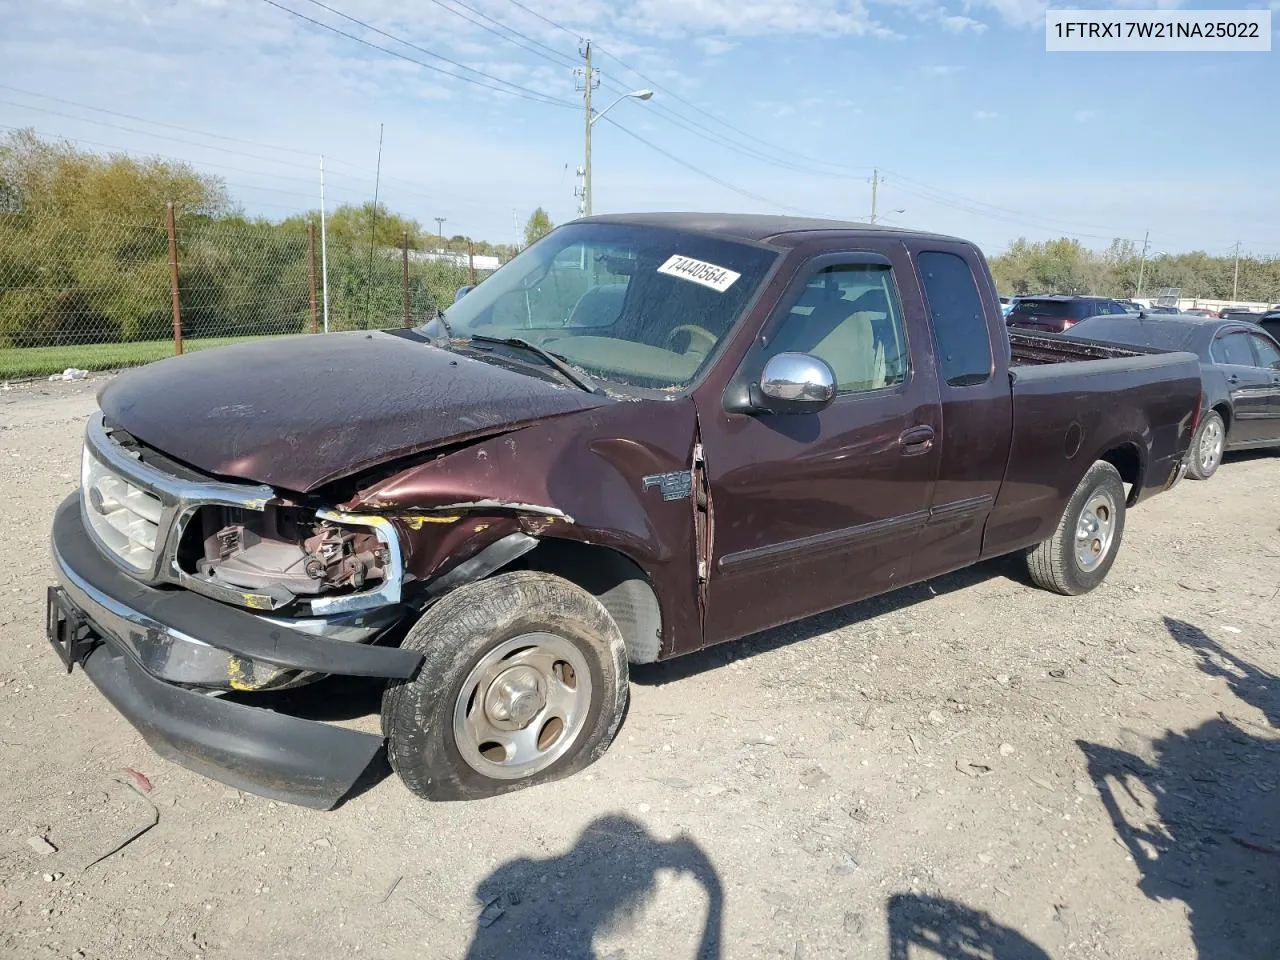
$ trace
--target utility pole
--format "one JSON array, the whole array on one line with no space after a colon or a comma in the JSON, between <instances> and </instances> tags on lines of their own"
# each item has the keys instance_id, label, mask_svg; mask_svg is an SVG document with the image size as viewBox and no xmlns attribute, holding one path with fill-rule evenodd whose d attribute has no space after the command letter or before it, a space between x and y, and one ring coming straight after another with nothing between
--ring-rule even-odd
<instances>
[{"instance_id":1,"label":"utility pole","mask_svg":"<svg viewBox=\"0 0 1280 960\"><path fill-rule=\"evenodd\" d=\"M320 212L321 234L321 270L323 309L323 329L325 333L329 333L329 300L327 258L327 238L324 181L324 158L323 153L320 157Z\"/></svg>"},{"instance_id":2,"label":"utility pole","mask_svg":"<svg viewBox=\"0 0 1280 960\"><path fill-rule=\"evenodd\" d=\"M588 38L584 43L582 52L585 62L585 66L581 73L583 80L584 104L584 164L583 168L582 207L585 216L591 216L593 207L592 184L592 130L594 119L592 100L593 91L599 82L592 64L592 49L591 42Z\"/></svg>"},{"instance_id":3,"label":"utility pole","mask_svg":"<svg viewBox=\"0 0 1280 960\"><path fill-rule=\"evenodd\" d=\"M1144 241L1140 258L1140 270L1135 297L1141 297L1144 279L1146 254L1149 246L1149 229L1144 235Z\"/></svg>"},{"instance_id":4,"label":"utility pole","mask_svg":"<svg viewBox=\"0 0 1280 960\"><path fill-rule=\"evenodd\" d=\"M441 217L432 218L437 222L439 242L442 249L444 245L443 236L443 223L447 222L447 218Z\"/></svg>"},{"instance_id":5,"label":"utility pole","mask_svg":"<svg viewBox=\"0 0 1280 960\"><path fill-rule=\"evenodd\" d=\"M1238 290L1239 266L1239 262L1240 240L1235 243L1235 259L1233 285L1233 292L1232 299L1233 303L1237 300Z\"/></svg>"},{"instance_id":6,"label":"utility pole","mask_svg":"<svg viewBox=\"0 0 1280 960\"><path fill-rule=\"evenodd\" d=\"M877 200L878 186L880 179L878 176L878 169L873 169L873 176L870 181L871 185L871 209L869 221L872 225L877 222Z\"/></svg>"}]
</instances>

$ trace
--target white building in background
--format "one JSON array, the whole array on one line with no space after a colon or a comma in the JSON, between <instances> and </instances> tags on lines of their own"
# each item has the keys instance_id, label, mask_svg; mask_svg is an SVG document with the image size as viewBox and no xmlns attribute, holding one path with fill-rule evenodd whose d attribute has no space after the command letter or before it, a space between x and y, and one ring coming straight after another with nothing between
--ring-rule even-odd
<instances>
[{"instance_id":1,"label":"white building in background","mask_svg":"<svg viewBox=\"0 0 1280 960\"><path fill-rule=\"evenodd\" d=\"M407 253L412 262L438 262L449 263L455 266L466 268L471 265L472 260L467 253L415 251L411 250ZM479 271L492 271L497 270L501 263L497 256L476 254L474 258L474 268Z\"/></svg>"}]
</instances>

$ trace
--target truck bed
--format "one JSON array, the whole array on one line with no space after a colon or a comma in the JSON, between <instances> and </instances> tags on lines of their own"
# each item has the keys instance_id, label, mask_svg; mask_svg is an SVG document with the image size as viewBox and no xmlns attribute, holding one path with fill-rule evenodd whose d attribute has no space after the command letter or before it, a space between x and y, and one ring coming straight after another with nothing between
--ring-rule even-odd
<instances>
[{"instance_id":1,"label":"truck bed","mask_svg":"<svg viewBox=\"0 0 1280 960\"><path fill-rule=\"evenodd\" d=\"M1019 367L1080 361L1128 358L1162 352L1155 349L1122 346L1093 341L1067 338L1052 334L1041 334L1010 330L1009 335L1011 350L1010 367Z\"/></svg>"},{"instance_id":2,"label":"truck bed","mask_svg":"<svg viewBox=\"0 0 1280 960\"><path fill-rule=\"evenodd\" d=\"M1130 505L1168 486L1187 447L1201 391L1200 364L1194 354L1124 347L1045 334L1010 332L1013 420L1012 441L1004 481L986 531L984 550L991 556L1050 536L1078 477L1103 448L1121 449L1112 459L1130 489Z\"/></svg>"}]
</instances>

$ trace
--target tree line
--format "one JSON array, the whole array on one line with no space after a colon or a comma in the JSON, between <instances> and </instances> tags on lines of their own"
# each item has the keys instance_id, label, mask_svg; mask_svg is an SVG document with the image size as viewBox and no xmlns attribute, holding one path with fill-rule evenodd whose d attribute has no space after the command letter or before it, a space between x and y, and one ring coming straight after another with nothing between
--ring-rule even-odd
<instances>
[{"instance_id":1,"label":"tree line","mask_svg":"<svg viewBox=\"0 0 1280 960\"><path fill-rule=\"evenodd\" d=\"M278 221L248 217L233 201L221 178L199 172L189 164L156 158L98 154L17 130L0 139L0 347L167 339L172 333L169 243L165 220L166 204L173 203L184 336L196 338L303 332L310 325L308 221L316 225L316 263L319 270L319 210ZM326 217L331 329L392 326L402 322L407 294L412 322L421 322L452 302L456 289L470 279L466 264L411 257L407 283L400 250L467 252L510 259L517 247L454 235L444 239L381 204L342 205ZM527 232L535 237L551 226L541 209L531 217Z\"/></svg>"},{"instance_id":2,"label":"tree line","mask_svg":"<svg viewBox=\"0 0 1280 960\"><path fill-rule=\"evenodd\" d=\"M1237 276L1235 256L1214 256L1203 251L1142 257L1138 245L1126 240L1113 240L1106 250L1099 252L1088 249L1075 239L1064 238L1043 242L1030 242L1020 237L1003 253L989 261L1001 295L1020 295L1032 293L1087 294L1126 298L1154 296L1160 288L1179 288L1182 298L1280 303L1280 259L1240 256Z\"/></svg>"}]
</instances>

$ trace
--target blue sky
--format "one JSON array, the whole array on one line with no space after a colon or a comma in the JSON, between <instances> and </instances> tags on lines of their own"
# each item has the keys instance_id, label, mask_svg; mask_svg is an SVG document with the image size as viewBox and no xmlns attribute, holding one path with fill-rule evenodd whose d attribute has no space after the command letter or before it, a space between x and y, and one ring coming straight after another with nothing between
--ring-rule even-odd
<instances>
[{"instance_id":1,"label":"blue sky","mask_svg":"<svg viewBox=\"0 0 1280 960\"><path fill-rule=\"evenodd\" d=\"M526 90L523 97L468 84L324 30L261 0L0 0L0 124L74 138L95 149L113 148L185 159L224 178L246 212L275 218L315 206L317 155L327 154L329 205L372 199L380 122L385 123L381 200L429 225L443 215L445 231L504 242L537 204L560 222L576 215L573 169L582 162L582 109L571 71L583 36L596 41L604 107L621 91L656 85L652 102L624 101L609 113L622 127L734 188L714 182L603 121L594 128L595 212L670 209L784 211L863 220L869 212L871 168L881 170L880 212L888 222L966 236L994 255L1012 239L1073 235L1098 248L1114 235L1140 240L1150 229L1152 253L1197 249L1280 255L1280 53L1045 53L1043 3L1028 0L521 0L410 0L325 0L325 4L422 49L400 44L306 0L276 0L280 5L451 73L459 71L426 50ZM496 21L520 32L519 46L480 28ZM1199 4L1196 9L1262 8L1267 3ZM528 90L564 104L526 100Z\"/></svg>"}]
</instances>

